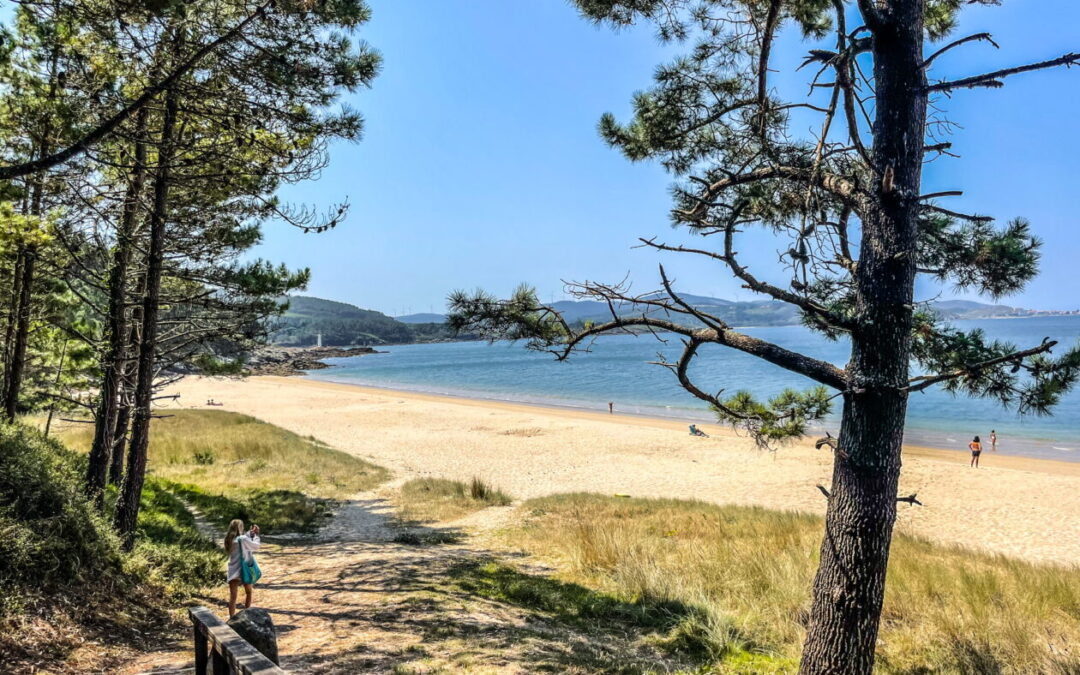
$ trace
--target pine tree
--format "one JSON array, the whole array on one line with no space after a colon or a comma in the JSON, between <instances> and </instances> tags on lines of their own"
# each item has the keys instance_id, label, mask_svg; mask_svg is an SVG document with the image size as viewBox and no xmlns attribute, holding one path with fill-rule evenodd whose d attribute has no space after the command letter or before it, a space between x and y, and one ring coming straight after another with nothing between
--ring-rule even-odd
<instances>
[{"instance_id":1,"label":"pine tree","mask_svg":"<svg viewBox=\"0 0 1080 675\"><path fill-rule=\"evenodd\" d=\"M991 39L983 33L928 47L953 33L962 6L995 0L703 0L575 0L586 17L618 26L649 19L665 40L695 40L690 52L657 69L654 87L635 96L633 120L621 125L609 114L600 119L600 135L632 161L656 159L678 177L672 221L707 240L700 246L669 245L651 238L641 243L657 250L702 258L721 266L753 292L796 306L809 327L833 338L846 335L851 341L851 361L841 368L740 332L682 299L664 268L659 269L660 294L632 294L625 284L582 283L570 287L577 295L612 303L633 302L646 311L577 329L523 286L507 301L481 293L451 295L452 326L498 338L523 338L563 360L601 334L645 329L676 334L683 339L682 355L668 366L686 390L710 404L721 419L749 431L765 445L803 434L808 422L822 419L835 398L843 403L839 435L818 441L832 448L835 464L800 673L871 673L896 509L902 438L908 395L938 385L959 393L995 399L1024 413L1046 414L1080 375L1080 347L1051 359L1052 341L1025 348L988 340L982 333L946 326L913 298L916 275L925 275L996 297L1022 288L1036 273L1040 245L1022 219L998 228L988 216L958 212L940 203L954 191L925 192L921 187L923 160L948 152L949 143L933 139L927 105L972 87L1001 87L1005 78L1026 71L1080 63L1080 53L951 81L934 78L932 67L957 47ZM693 381L688 367L700 349L714 344L751 354L816 382L815 388L761 401L751 393L713 394L722 384ZM810 93L803 100L784 100L770 82L772 45L783 26L798 27L810 46L803 65ZM781 241L782 266L791 280L779 286L754 274L739 260L739 234L753 227L767 228ZM815 138L800 138L790 121L818 115ZM912 376L912 363L927 374Z\"/></svg>"}]
</instances>

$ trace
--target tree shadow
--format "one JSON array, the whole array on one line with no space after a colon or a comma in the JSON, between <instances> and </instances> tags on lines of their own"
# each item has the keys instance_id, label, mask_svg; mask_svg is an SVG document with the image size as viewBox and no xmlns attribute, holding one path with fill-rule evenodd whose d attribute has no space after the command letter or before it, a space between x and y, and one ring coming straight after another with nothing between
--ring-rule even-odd
<instances>
[{"instance_id":1,"label":"tree shadow","mask_svg":"<svg viewBox=\"0 0 1080 675\"><path fill-rule=\"evenodd\" d=\"M489 552L451 549L437 558L424 554L363 564L361 569L343 570L343 578L370 580L363 587L374 591L370 579L380 579L381 602L378 607L342 608L329 613L317 610L317 614L333 621L347 623L347 631L379 637L331 654L320 651L292 655L286 659L293 667L325 673L381 672L438 672L439 667L488 669L517 668L527 672L632 673L663 672L703 662L698 654L661 648L659 639L695 610L679 603L633 603L542 575L528 574L496 562Z\"/></svg>"}]
</instances>

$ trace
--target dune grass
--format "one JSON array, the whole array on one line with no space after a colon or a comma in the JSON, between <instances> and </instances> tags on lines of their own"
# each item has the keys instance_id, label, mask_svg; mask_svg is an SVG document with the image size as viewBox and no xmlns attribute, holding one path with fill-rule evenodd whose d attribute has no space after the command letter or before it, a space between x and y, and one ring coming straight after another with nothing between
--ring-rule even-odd
<instances>
[{"instance_id":1,"label":"dune grass","mask_svg":"<svg viewBox=\"0 0 1080 675\"><path fill-rule=\"evenodd\" d=\"M442 522L456 519L490 506L507 506L513 501L509 496L478 478L473 478L469 484L460 481L432 478L422 478L408 481L402 486L398 499L401 519L408 522Z\"/></svg>"},{"instance_id":2,"label":"dune grass","mask_svg":"<svg viewBox=\"0 0 1080 675\"><path fill-rule=\"evenodd\" d=\"M512 543L559 565L563 579L629 603L688 608L662 639L673 645L695 645L723 666L721 672L794 672L801 645L822 529L822 519L806 515L678 500L620 499L594 495L572 494L531 500L522 505L526 522L506 535ZM1041 566L899 536L894 543L878 650L879 673L1080 673L1080 570Z\"/></svg>"},{"instance_id":3,"label":"dune grass","mask_svg":"<svg viewBox=\"0 0 1080 675\"><path fill-rule=\"evenodd\" d=\"M179 410L171 417L152 421L148 473L156 479L158 487L167 490L200 509L209 519L220 524L235 518L258 523L269 534L285 531L312 531L328 512L333 501L373 487L387 478L388 472L382 468L330 447L311 437L304 438L284 429L242 414L213 410ZM86 451L92 439L92 427L80 426L59 431L60 438L71 447Z\"/></svg>"}]
</instances>

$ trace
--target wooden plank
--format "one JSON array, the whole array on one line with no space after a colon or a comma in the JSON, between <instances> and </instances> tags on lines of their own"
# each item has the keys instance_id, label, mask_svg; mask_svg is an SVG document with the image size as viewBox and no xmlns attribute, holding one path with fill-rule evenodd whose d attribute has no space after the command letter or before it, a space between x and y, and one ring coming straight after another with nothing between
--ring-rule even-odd
<instances>
[{"instance_id":1,"label":"wooden plank","mask_svg":"<svg viewBox=\"0 0 1080 675\"><path fill-rule=\"evenodd\" d=\"M194 607L189 609L189 616L193 623L194 630L206 636L215 666L220 662L227 663L232 672L242 675L287 675L285 671L276 665L241 637L230 627L205 607Z\"/></svg>"}]
</instances>

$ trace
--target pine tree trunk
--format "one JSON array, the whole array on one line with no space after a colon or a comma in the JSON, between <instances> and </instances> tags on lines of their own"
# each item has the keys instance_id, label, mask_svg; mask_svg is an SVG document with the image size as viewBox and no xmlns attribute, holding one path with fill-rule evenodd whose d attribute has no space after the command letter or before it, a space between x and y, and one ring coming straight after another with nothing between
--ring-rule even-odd
<instances>
[{"instance_id":1,"label":"pine tree trunk","mask_svg":"<svg viewBox=\"0 0 1080 675\"><path fill-rule=\"evenodd\" d=\"M131 406L122 400L118 406L117 415L114 425L114 439L109 474L109 484L116 485L121 485L124 472L124 463L125 451L129 427Z\"/></svg>"},{"instance_id":2,"label":"pine tree trunk","mask_svg":"<svg viewBox=\"0 0 1080 675\"><path fill-rule=\"evenodd\" d=\"M124 549L129 550L133 547L141 494L145 476L150 430L154 367L156 356L159 301L165 249L166 224L170 175L169 167L174 145L173 140L178 104L175 88L169 88L166 93L164 114L153 190L154 198L150 221L150 238L138 349L138 369L133 401L133 417L129 443L127 468L113 523L123 539Z\"/></svg>"},{"instance_id":3,"label":"pine tree trunk","mask_svg":"<svg viewBox=\"0 0 1080 675\"><path fill-rule=\"evenodd\" d=\"M143 107L136 116L134 163L119 224L108 283L109 294L108 313L108 348L103 360L103 371L99 405L95 421L95 433L90 452L86 481L87 492L99 505L116 442L116 433L120 403L121 381L128 348L127 295L128 273L134 243L135 225L145 180L146 147L142 140L147 122L148 110ZM122 456L111 462L114 467L119 463L122 467ZM120 471L114 468L114 476Z\"/></svg>"},{"instance_id":4,"label":"pine tree trunk","mask_svg":"<svg viewBox=\"0 0 1080 675\"><path fill-rule=\"evenodd\" d=\"M5 328L3 361L4 372L2 389L0 387L0 401L6 401L8 391L10 384L12 356L15 331L18 320L18 310L21 294L22 265L24 261L24 248L20 246L17 250L12 269L10 301L8 307L8 314Z\"/></svg>"},{"instance_id":5,"label":"pine tree trunk","mask_svg":"<svg viewBox=\"0 0 1080 675\"><path fill-rule=\"evenodd\" d=\"M5 419L10 422L14 421L18 411L18 403L21 392L32 312L32 295L36 260L38 253L36 245L26 245L22 252L23 261L19 279L18 306L8 369L5 378L3 407ZM46 174L40 172L34 175L30 187L30 198L29 213L34 216L42 216ZM45 114L35 140L35 148L38 158L48 155L52 147L52 117ZM46 99L50 104L55 100L58 90L57 67L60 49L54 46L49 59L49 91Z\"/></svg>"},{"instance_id":6,"label":"pine tree trunk","mask_svg":"<svg viewBox=\"0 0 1080 675\"><path fill-rule=\"evenodd\" d=\"M15 320L10 359L5 384L3 410L5 421L14 422L18 411L18 404L25 367L25 360L30 328L32 291L37 253L36 246L26 246L21 254L22 262L19 277L19 294L15 310Z\"/></svg>"},{"instance_id":7,"label":"pine tree trunk","mask_svg":"<svg viewBox=\"0 0 1080 675\"><path fill-rule=\"evenodd\" d=\"M873 157L875 172L874 201L863 216L860 256L855 276L859 327L852 332L851 389L845 399L820 564L813 586L813 600L800 674L868 674L872 672L894 521L907 397L917 225L926 114L925 78L921 69L924 0L897 0L890 2L877 23L867 20L874 34L876 102Z\"/></svg>"}]
</instances>

